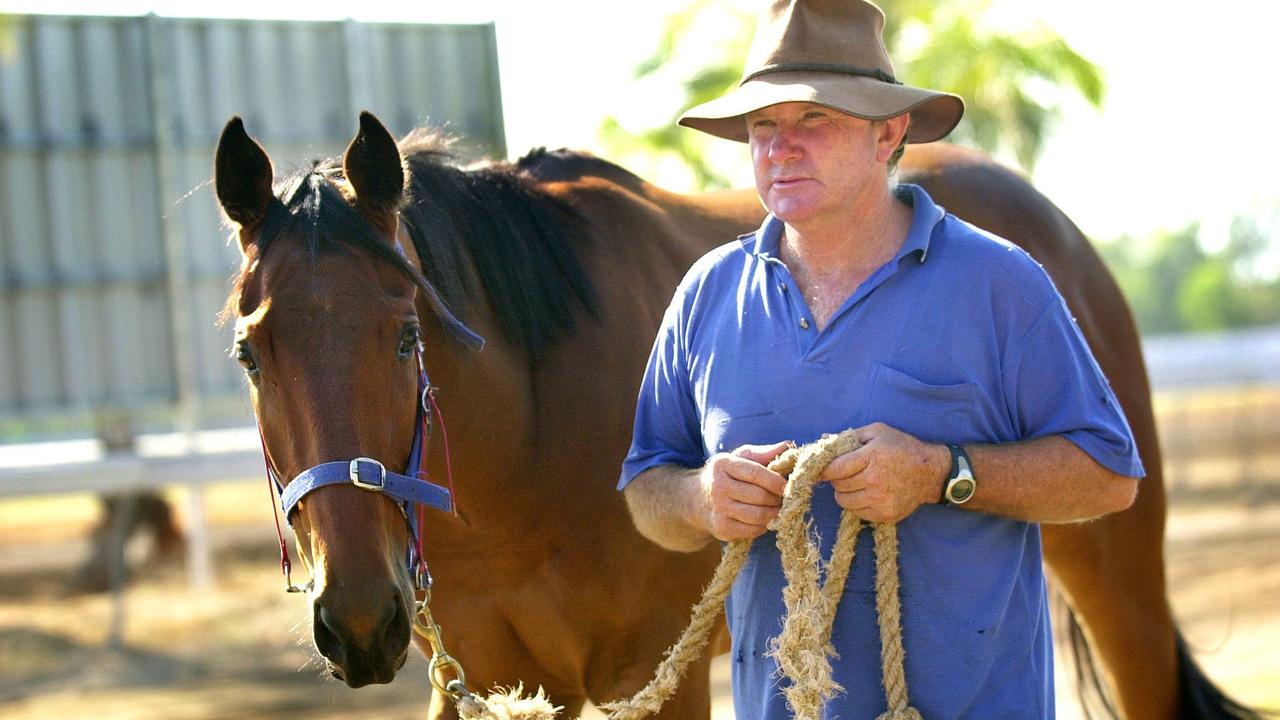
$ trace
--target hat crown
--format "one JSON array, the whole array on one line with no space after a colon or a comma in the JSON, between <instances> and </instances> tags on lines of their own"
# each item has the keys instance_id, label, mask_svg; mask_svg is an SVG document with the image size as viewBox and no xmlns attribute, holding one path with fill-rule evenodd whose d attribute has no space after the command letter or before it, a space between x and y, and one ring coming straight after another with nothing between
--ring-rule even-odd
<instances>
[{"instance_id":1,"label":"hat crown","mask_svg":"<svg viewBox=\"0 0 1280 720\"><path fill-rule=\"evenodd\" d=\"M775 0L760 16L743 74L743 81L767 72L782 71L791 66L827 65L880 71L893 78L894 70L882 37L885 16L879 8L864 0Z\"/></svg>"},{"instance_id":2,"label":"hat crown","mask_svg":"<svg viewBox=\"0 0 1280 720\"><path fill-rule=\"evenodd\" d=\"M739 86L724 95L684 112L679 123L730 140L748 142L745 115L761 108L788 102L818 103L855 117L876 121L910 113L907 142L920 143L941 139L956 126L963 114L963 101L957 95L904 85L897 80L883 40L885 17L879 8L866 0L772 0L760 19Z\"/></svg>"}]
</instances>

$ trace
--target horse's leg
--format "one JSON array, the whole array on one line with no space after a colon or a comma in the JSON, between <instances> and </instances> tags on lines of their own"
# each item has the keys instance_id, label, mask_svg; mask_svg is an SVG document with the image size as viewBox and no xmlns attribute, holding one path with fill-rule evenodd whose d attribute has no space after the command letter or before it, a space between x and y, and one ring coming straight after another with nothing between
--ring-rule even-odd
<instances>
[{"instance_id":1,"label":"horse's leg","mask_svg":"<svg viewBox=\"0 0 1280 720\"><path fill-rule=\"evenodd\" d=\"M1061 583L1082 622L1091 648L1100 657L1121 715L1134 720L1178 718L1178 680L1174 622L1166 594L1163 554L1163 530L1167 499L1158 467L1142 483L1138 498L1130 509L1089 523L1044 526L1045 557L1055 578Z\"/></svg>"},{"instance_id":2,"label":"horse's leg","mask_svg":"<svg viewBox=\"0 0 1280 720\"><path fill-rule=\"evenodd\" d=\"M710 689L710 655L712 651L708 650L699 658L691 662L674 695L664 703L660 711L652 717L667 720L705 720L710 717L711 706ZM602 688L593 700L598 704L603 704L601 697L608 701L628 699L642 688L652 679L656 663L648 667L634 666L624 670L610 682L601 682Z\"/></svg>"},{"instance_id":3,"label":"horse's leg","mask_svg":"<svg viewBox=\"0 0 1280 720\"><path fill-rule=\"evenodd\" d=\"M519 684L523 686L523 695L530 696L542 687L552 705L565 708L557 717L576 718L586 702L579 685L556 676L533 657L511 625L493 602L479 595L467 595L467 602L455 604L436 603L437 620L441 623L447 650L460 664L465 674L467 688L482 699L498 689L505 691ZM438 693L434 693L428 718L446 720L456 720L453 703ZM430 649L424 639L415 637L418 647L430 658Z\"/></svg>"},{"instance_id":4,"label":"horse's leg","mask_svg":"<svg viewBox=\"0 0 1280 720\"><path fill-rule=\"evenodd\" d=\"M710 684L710 657L705 653L702 658L690 665L687 673L675 695L669 700L655 717L669 720L702 719L710 717L711 709Z\"/></svg>"}]
</instances>

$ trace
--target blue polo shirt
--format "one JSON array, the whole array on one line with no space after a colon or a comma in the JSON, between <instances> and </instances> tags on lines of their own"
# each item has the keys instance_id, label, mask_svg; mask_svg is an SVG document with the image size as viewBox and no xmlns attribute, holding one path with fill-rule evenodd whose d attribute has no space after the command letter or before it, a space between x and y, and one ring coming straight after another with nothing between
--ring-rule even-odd
<instances>
[{"instance_id":1,"label":"blue polo shirt","mask_svg":"<svg viewBox=\"0 0 1280 720\"><path fill-rule=\"evenodd\" d=\"M1061 297L1042 268L1021 249L947 214L919 187L901 184L895 192L914 209L911 229L897 256L874 272L819 330L779 252L782 223L770 215L759 230L713 251L696 262L679 286L660 327L640 391L633 440L618 487L656 465L701 466L713 453L782 440L809 443L826 433L880 421L928 442L999 443L1062 434L1109 470L1139 478L1144 472L1127 421ZM1053 662L1038 525L945 506L924 506L899 523L901 591L907 681L912 702L928 719L1054 717ZM781 630L783 577L773 532L757 539L726 604L732 639L733 692L738 719L789 719L767 643ZM875 717L885 710L874 596L871 535L864 531L834 626L834 678L846 691L831 702L827 716L850 720ZM816 486L811 513L826 557L841 513L828 484Z\"/></svg>"}]
</instances>

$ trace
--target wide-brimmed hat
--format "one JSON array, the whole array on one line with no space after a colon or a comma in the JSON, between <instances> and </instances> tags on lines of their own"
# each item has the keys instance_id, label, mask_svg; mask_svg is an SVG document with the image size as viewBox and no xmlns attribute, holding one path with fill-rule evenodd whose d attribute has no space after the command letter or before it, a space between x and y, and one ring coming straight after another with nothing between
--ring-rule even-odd
<instances>
[{"instance_id":1,"label":"wide-brimmed hat","mask_svg":"<svg viewBox=\"0 0 1280 720\"><path fill-rule=\"evenodd\" d=\"M775 104L796 101L817 103L860 118L882 120L910 112L911 118L906 141L913 143L930 142L944 137L957 125L964 111L963 101L956 95L902 85L897 79L882 38L885 14L866 0L775 0L761 16L739 86L724 96L690 109L679 120L679 124L728 139L746 143L748 137L744 114Z\"/></svg>"}]
</instances>

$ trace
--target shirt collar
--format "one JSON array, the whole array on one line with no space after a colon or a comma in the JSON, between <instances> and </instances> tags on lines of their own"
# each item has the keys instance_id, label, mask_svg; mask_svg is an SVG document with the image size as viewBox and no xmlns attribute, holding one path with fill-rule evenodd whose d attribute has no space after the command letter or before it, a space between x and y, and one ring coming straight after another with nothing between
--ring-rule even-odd
<instances>
[{"instance_id":1,"label":"shirt collar","mask_svg":"<svg viewBox=\"0 0 1280 720\"><path fill-rule=\"evenodd\" d=\"M921 264L926 260L933 229L945 217L945 210L936 204L922 188L914 184L900 183L893 190L896 197L904 201L913 208L912 223L907 236L895 259L900 260L918 251ZM777 259L781 236L784 225L771 212L756 231L742 235L738 239L746 252L767 259Z\"/></svg>"}]
</instances>

